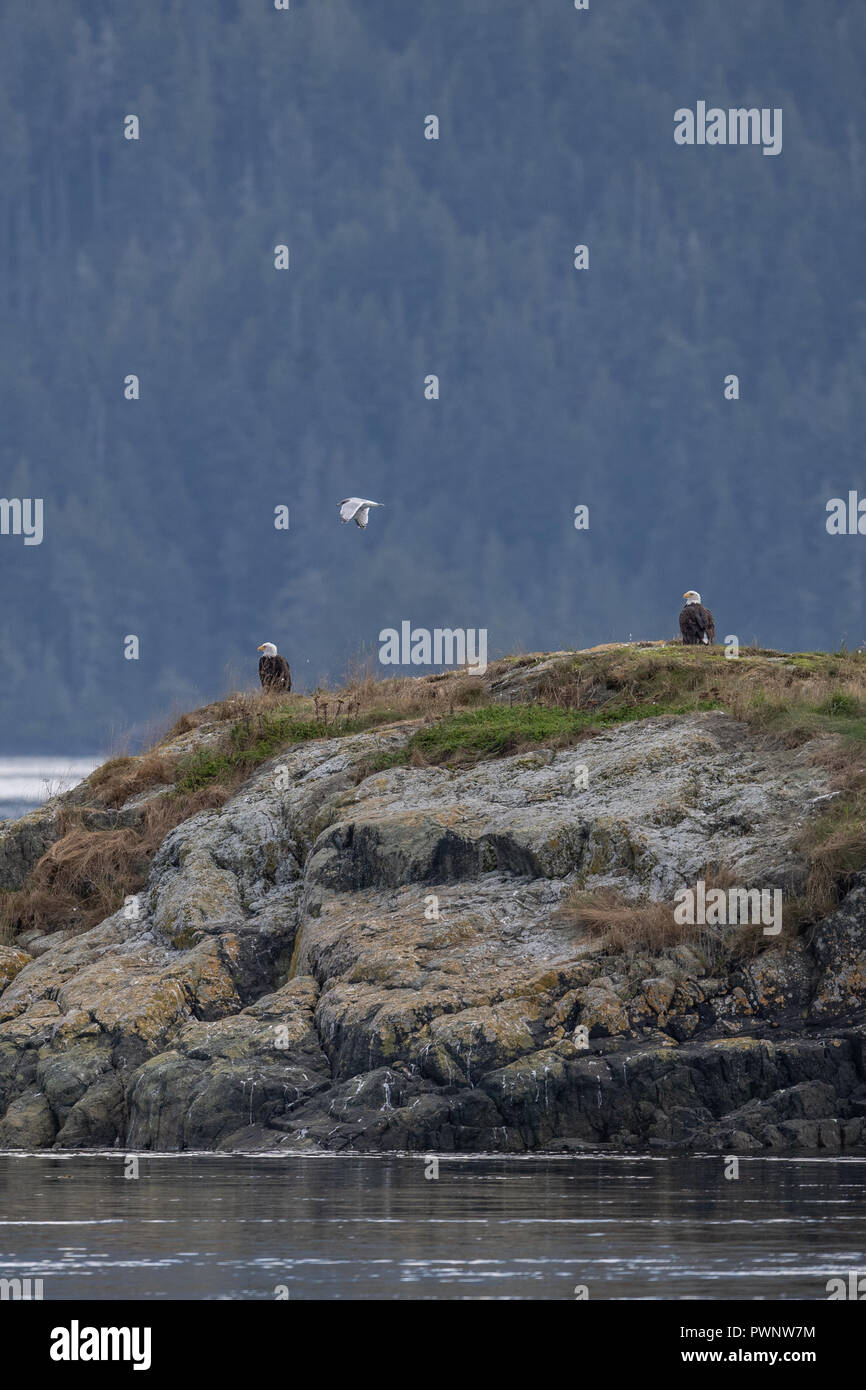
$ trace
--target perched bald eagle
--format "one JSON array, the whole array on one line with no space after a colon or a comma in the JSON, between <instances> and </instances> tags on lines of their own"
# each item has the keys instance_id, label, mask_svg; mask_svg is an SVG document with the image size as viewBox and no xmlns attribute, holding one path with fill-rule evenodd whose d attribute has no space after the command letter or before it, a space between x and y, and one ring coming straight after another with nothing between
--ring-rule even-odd
<instances>
[{"instance_id":1,"label":"perched bald eagle","mask_svg":"<svg viewBox=\"0 0 866 1390\"><path fill-rule=\"evenodd\" d=\"M265 690L280 690L288 692L291 690L291 675L289 665L285 658L277 654L277 647L272 643L262 643L257 650L262 653L259 662L259 673L262 686Z\"/></svg>"},{"instance_id":2,"label":"perched bald eagle","mask_svg":"<svg viewBox=\"0 0 866 1390\"><path fill-rule=\"evenodd\" d=\"M715 639L714 619L712 613L702 604L700 594L695 591L686 591L683 596L685 606L678 617L683 643L687 645L713 644Z\"/></svg>"}]
</instances>

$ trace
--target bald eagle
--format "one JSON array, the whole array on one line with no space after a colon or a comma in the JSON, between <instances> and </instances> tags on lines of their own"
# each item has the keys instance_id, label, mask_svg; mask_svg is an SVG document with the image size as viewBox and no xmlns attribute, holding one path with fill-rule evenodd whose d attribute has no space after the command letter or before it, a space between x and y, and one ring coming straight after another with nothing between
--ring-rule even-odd
<instances>
[{"instance_id":1,"label":"bald eagle","mask_svg":"<svg viewBox=\"0 0 866 1390\"><path fill-rule=\"evenodd\" d=\"M714 619L712 613L702 604L700 594L690 589L683 596L685 606L678 617L683 643L687 645L713 644L715 639Z\"/></svg>"},{"instance_id":2,"label":"bald eagle","mask_svg":"<svg viewBox=\"0 0 866 1390\"><path fill-rule=\"evenodd\" d=\"M277 654L277 647L272 643L262 643L257 650L262 653L259 662L259 673L262 686L265 690L287 691L291 691L291 675L289 665L285 658Z\"/></svg>"}]
</instances>

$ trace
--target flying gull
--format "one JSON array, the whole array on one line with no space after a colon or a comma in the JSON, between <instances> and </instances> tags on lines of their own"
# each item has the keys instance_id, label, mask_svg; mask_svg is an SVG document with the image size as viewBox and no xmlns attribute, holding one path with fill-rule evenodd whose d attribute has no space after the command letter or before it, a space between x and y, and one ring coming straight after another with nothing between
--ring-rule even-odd
<instances>
[{"instance_id":1,"label":"flying gull","mask_svg":"<svg viewBox=\"0 0 866 1390\"><path fill-rule=\"evenodd\" d=\"M385 505L374 501L354 497L343 499L340 505L340 516L343 524L353 520L361 529L365 529L368 523L369 511L370 507L377 507Z\"/></svg>"}]
</instances>

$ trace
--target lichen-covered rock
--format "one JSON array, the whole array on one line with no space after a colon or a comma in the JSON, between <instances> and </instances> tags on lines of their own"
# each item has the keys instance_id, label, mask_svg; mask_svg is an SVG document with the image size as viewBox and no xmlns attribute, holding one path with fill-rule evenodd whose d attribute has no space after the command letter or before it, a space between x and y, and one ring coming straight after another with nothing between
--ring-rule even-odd
<instances>
[{"instance_id":1,"label":"lichen-covered rock","mask_svg":"<svg viewBox=\"0 0 866 1390\"><path fill-rule=\"evenodd\" d=\"M7 946L0 946L0 994L15 977L31 960L32 956L23 950Z\"/></svg>"},{"instance_id":2,"label":"lichen-covered rock","mask_svg":"<svg viewBox=\"0 0 866 1390\"><path fill-rule=\"evenodd\" d=\"M590 986L579 992L580 1006L580 1023L588 1029L589 1037L605 1037L623 1032L628 1027L628 1014L624 1006L609 986L602 987Z\"/></svg>"},{"instance_id":3,"label":"lichen-covered rock","mask_svg":"<svg viewBox=\"0 0 866 1390\"><path fill-rule=\"evenodd\" d=\"M144 1149L425 1149L524 1152L539 1148L676 1147L742 1152L862 1148L866 1139L864 988L866 889L856 888L832 917L784 949L775 943L731 968L716 935L615 956L556 911L571 885L663 898L700 877L707 863L725 863L744 885L799 889L804 869L795 849L805 806L828 792L811 748L769 750L726 714L701 714L620 725L575 748L543 749L456 770L402 765L364 776L371 759L401 748L419 722L296 745L262 767L223 808L199 813L166 836L142 893L91 931L27 938L32 954L0 949L0 1147L132 1147ZM546 661L525 661L501 678L502 698L545 678ZM32 829L8 839L9 862L25 863ZM587 788L574 778L577 762L591 770Z\"/></svg>"},{"instance_id":4,"label":"lichen-covered rock","mask_svg":"<svg viewBox=\"0 0 866 1390\"><path fill-rule=\"evenodd\" d=\"M860 884L849 894L840 908L817 927L811 945L820 972L809 1011L811 1020L818 1022L843 1017L862 1007L866 998L866 886Z\"/></svg>"},{"instance_id":5,"label":"lichen-covered rock","mask_svg":"<svg viewBox=\"0 0 866 1390\"><path fill-rule=\"evenodd\" d=\"M34 865L60 836L59 824L54 803L49 802L45 806L33 811L16 821L4 822L0 828L0 890L6 891L20 889Z\"/></svg>"},{"instance_id":6,"label":"lichen-covered rock","mask_svg":"<svg viewBox=\"0 0 866 1390\"><path fill-rule=\"evenodd\" d=\"M665 975L642 981L643 995L649 1007L655 1014L664 1016L668 1011L673 1000L676 988L674 981Z\"/></svg>"}]
</instances>

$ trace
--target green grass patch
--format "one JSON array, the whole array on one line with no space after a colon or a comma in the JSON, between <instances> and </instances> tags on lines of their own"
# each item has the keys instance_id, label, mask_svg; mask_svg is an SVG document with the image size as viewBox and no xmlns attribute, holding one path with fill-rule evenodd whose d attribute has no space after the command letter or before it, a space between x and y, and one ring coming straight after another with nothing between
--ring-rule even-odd
<instances>
[{"instance_id":1,"label":"green grass patch","mask_svg":"<svg viewBox=\"0 0 866 1390\"><path fill-rule=\"evenodd\" d=\"M803 742L821 735L832 735L849 742L866 743L866 703L843 692L836 692L823 702L793 704L778 698L768 697L759 691L749 703L746 715L768 733L785 736L793 742Z\"/></svg>"},{"instance_id":2,"label":"green grass patch","mask_svg":"<svg viewBox=\"0 0 866 1390\"><path fill-rule=\"evenodd\" d=\"M174 795L182 795L214 784L223 785L235 783L286 748L307 741L348 736L393 721L401 716L390 710L370 711L356 718L327 721L319 720L299 720L296 715L278 709L264 712L254 718L240 721L230 728L225 748L199 748L180 761Z\"/></svg>"},{"instance_id":3,"label":"green grass patch","mask_svg":"<svg viewBox=\"0 0 866 1390\"><path fill-rule=\"evenodd\" d=\"M178 771L178 776L171 794L177 796L184 795L211 785L226 782L230 779L232 768L231 760L225 755L208 748L199 748L181 760Z\"/></svg>"},{"instance_id":4,"label":"green grass patch","mask_svg":"<svg viewBox=\"0 0 866 1390\"><path fill-rule=\"evenodd\" d=\"M483 708L456 713L416 732L409 741L409 751L417 749L427 762L443 762L461 753L470 753L479 758L495 758L526 744L537 743L566 734L575 733L587 724L587 716L580 712L535 705L518 706L492 705Z\"/></svg>"},{"instance_id":5,"label":"green grass patch","mask_svg":"<svg viewBox=\"0 0 866 1390\"><path fill-rule=\"evenodd\" d=\"M665 706L654 704L630 705L596 712L572 710L554 706L496 704L447 716L436 723L419 730L409 740L406 749L391 755L387 765L410 762L415 751L424 762L433 764L462 763L498 758L532 745L563 744L580 739L593 731L619 724L669 714L682 714L717 708L716 702L696 701Z\"/></svg>"},{"instance_id":6,"label":"green grass patch","mask_svg":"<svg viewBox=\"0 0 866 1390\"><path fill-rule=\"evenodd\" d=\"M852 719L862 718L866 712L863 700L852 695L837 691L818 707L818 712L825 715L836 716L841 716L847 719Z\"/></svg>"}]
</instances>

